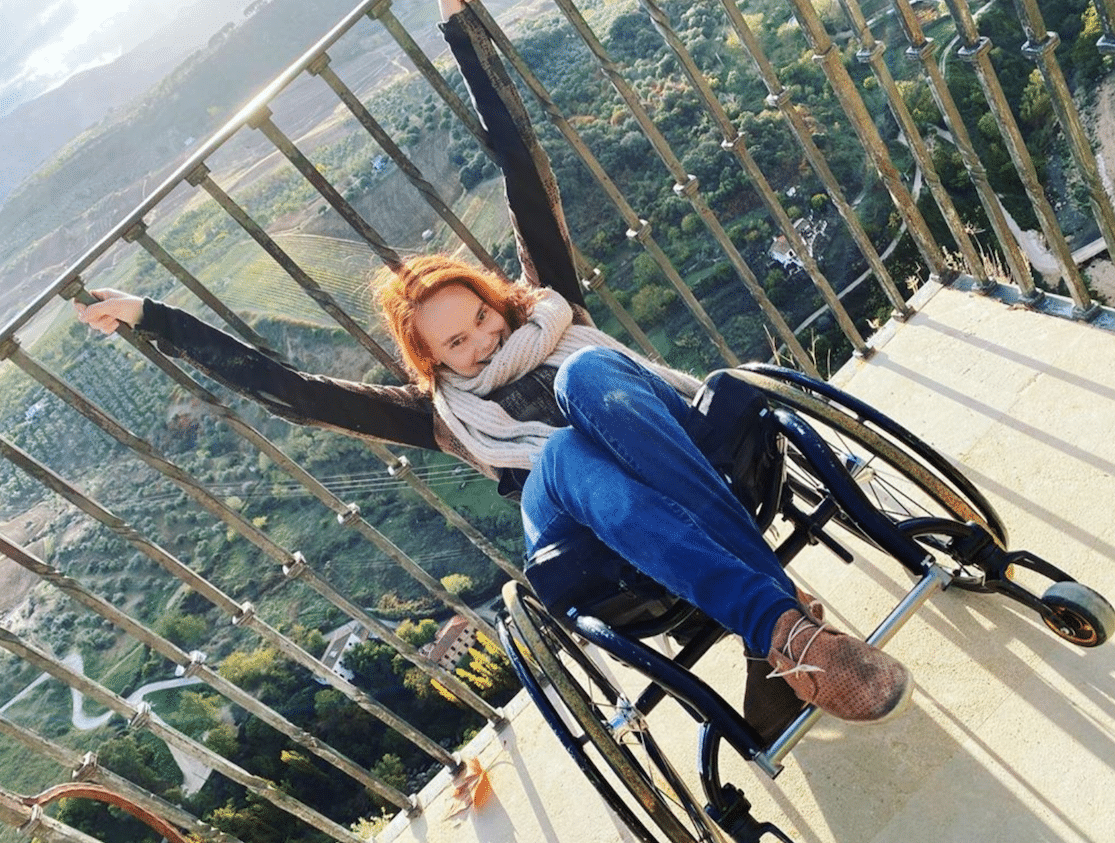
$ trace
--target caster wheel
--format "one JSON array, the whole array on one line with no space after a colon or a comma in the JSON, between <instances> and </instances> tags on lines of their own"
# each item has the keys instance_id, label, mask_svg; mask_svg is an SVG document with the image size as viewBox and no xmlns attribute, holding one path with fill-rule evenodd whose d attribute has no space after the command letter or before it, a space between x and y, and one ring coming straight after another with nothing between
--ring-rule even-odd
<instances>
[{"instance_id":1,"label":"caster wheel","mask_svg":"<svg viewBox=\"0 0 1115 843\"><path fill-rule=\"evenodd\" d=\"M1082 647L1095 647L1105 642L1115 627L1115 609L1103 596L1091 589L1076 582L1058 582L1050 586L1042 596L1042 602L1055 613L1057 619L1043 618L1051 630L1061 638Z\"/></svg>"}]
</instances>

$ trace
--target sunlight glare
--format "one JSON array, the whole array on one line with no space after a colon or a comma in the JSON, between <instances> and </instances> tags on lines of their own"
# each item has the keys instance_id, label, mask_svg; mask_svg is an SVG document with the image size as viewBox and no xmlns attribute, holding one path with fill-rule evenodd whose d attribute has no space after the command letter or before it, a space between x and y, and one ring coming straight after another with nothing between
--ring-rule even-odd
<instances>
[{"instance_id":1,"label":"sunlight glare","mask_svg":"<svg viewBox=\"0 0 1115 843\"><path fill-rule=\"evenodd\" d=\"M73 66L71 56L72 52L89 39L90 34L102 26L105 21L135 4L135 0L74 0L68 4L64 0L60 0L40 12L40 20L48 20L52 11L62 5L72 5L77 8L77 15L71 24L28 57L24 65L23 74L26 78L65 78L75 72L110 62L120 54L119 49L103 53L79 66Z\"/></svg>"}]
</instances>

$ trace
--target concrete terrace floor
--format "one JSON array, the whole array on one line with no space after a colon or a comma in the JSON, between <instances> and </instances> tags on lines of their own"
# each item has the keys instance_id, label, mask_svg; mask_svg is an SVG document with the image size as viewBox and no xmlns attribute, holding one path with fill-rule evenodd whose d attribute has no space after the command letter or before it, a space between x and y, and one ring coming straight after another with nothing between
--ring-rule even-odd
<instances>
[{"instance_id":1,"label":"concrete terrace floor","mask_svg":"<svg viewBox=\"0 0 1115 843\"><path fill-rule=\"evenodd\" d=\"M896 722L859 728L824 717L796 748L774 782L739 759L725 759L724 778L743 787L760 819L772 820L801 843L1115 842L1115 641L1091 650L1074 648L1052 635L1036 616L999 597L951 591L936 595L887 647L913 670L918 683L912 709ZM1115 333L949 289L923 290L918 313L906 323L888 325L873 341L878 350L869 360L850 363L833 378L834 383L887 412L960 463L997 506L1011 533L1011 549L1027 547L1115 601ZM508 709L511 723L497 735L486 729L465 751L487 769L493 794L483 806L463 812L445 773L421 794L424 812L408 825L400 816L377 840L407 843L608 843L632 840L586 783L522 694ZM800 556L791 571L806 588L822 597L835 624L866 635L910 586L910 579L893 563L857 547L857 565L845 566L823 551ZM740 647L725 641L698 667L730 700L742 697ZM675 709L651 720L680 766L693 765L693 722Z\"/></svg>"}]
</instances>

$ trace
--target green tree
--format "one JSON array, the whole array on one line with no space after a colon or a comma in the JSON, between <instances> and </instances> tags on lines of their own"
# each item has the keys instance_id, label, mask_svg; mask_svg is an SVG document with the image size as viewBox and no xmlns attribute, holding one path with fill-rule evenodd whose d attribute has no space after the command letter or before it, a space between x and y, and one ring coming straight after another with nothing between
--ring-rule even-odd
<instances>
[{"instance_id":1,"label":"green tree","mask_svg":"<svg viewBox=\"0 0 1115 843\"><path fill-rule=\"evenodd\" d=\"M444 589L451 594L458 596L465 594L474 588L474 583L472 578L466 575L458 573L454 573L442 577L440 581Z\"/></svg>"},{"instance_id":2,"label":"green tree","mask_svg":"<svg viewBox=\"0 0 1115 843\"><path fill-rule=\"evenodd\" d=\"M224 659L219 668L220 675L228 680L249 690L256 688L269 676L274 672L279 661L278 651L270 647L261 646L249 652L239 651L232 652Z\"/></svg>"},{"instance_id":3,"label":"green tree","mask_svg":"<svg viewBox=\"0 0 1115 843\"><path fill-rule=\"evenodd\" d=\"M1044 128L1053 118L1052 101L1045 84L1044 79L1039 70L1034 69L1030 74L1027 84L1023 92L1020 108L1020 113L1023 120L1032 127L1039 129Z\"/></svg>"},{"instance_id":4,"label":"green tree","mask_svg":"<svg viewBox=\"0 0 1115 843\"><path fill-rule=\"evenodd\" d=\"M940 125L943 120L929 86L919 81L902 81L897 83L898 89L920 132L925 133L927 128L934 125Z\"/></svg>"},{"instance_id":5,"label":"green tree","mask_svg":"<svg viewBox=\"0 0 1115 843\"><path fill-rule=\"evenodd\" d=\"M163 838L138 820L101 802L87 799L63 798L60 802L57 816L58 820L100 840L126 840L132 843L158 843Z\"/></svg>"},{"instance_id":6,"label":"green tree","mask_svg":"<svg viewBox=\"0 0 1115 843\"><path fill-rule=\"evenodd\" d=\"M298 668L280 656L276 650L267 646L261 646L250 652L236 651L228 655L219 667L219 672L223 677L247 690L255 692L260 699L271 705L282 701L287 702L305 687L309 680L305 670Z\"/></svg>"},{"instance_id":7,"label":"green tree","mask_svg":"<svg viewBox=\"0 0 1115 843\"><path fill-rule=\"evenodd\" d=\"M406 669L403 675L403 686L421 700L428 700L436 696L436 690L432 684L430 676L418 667L411 667Z\"/></svg>"},{"instance_id":8,"label":"green tree","mask_svg":"<svg viewBox=\"0 0 1115 843\"><path fill-rule=\"evenodd\" d=\"M289 816L279 812L249 793L246 804L238 804L231 799L222 806L211 812L206 819L218 828L242 840L250 840L256 843L284 843L288 838Z\"/></svg>"},{"instance_id":9,"label":"green tree","mask_svg":"<svg viewBox=\"0 0 1115 843\"><path fill-rule=\"evenodd\" d=\"M373 767L373 773L387 784L400 790L405 790L407 785L407 777L406 770L399 756L390 753L384 755Z\"/></svg>"},{"instance_id":10,"label":"green tree","mask_svg":"<svg viewBox=\"0 0 1115 843\"><path fill-rule=\"evenodd\" d=\"M637 288L641 288L653 283L662 277L662 272L655 260L647 252L639 252L632 261L632 269L631 278Z\"/></svg>"},{"instance_id":11,"label":"green tree","mask_svg":"<svg viewBox=\"0 0 1115 843\"><path fill-rule=\"evenodd\" d=\"M303 776L307 776L319 780L325 787L329 782L329 776L317 767L305 752L294 750L283 750L280 755L282 762Z\"/></svg>"},{"instance_id":12,"label":"green tree","mask_svg":"<svg viewBox=\"0 0 1115 843\"><path fill-rule=\"evenodd\" d=\"M1078 86L1082 86L1099 78L1110 66L1110 61L1098 50L1097 43L1103 31L1095 2L1088 4L1081 16L1081 31L1077 38L1069 40L1063 28L1057 26L1057 31L1062 34L1062 40L1071 44L1069 52L1075 72L1075 81Z\"/></svg>"},{"instance_id":13,"label":"green tree","mask_svg":"<svg viewBox=\"0 0 1115 843\"><path fill-rule=\"evenodd\" d=\"M97 750L98 762L114 772L151 791L160 795L169 793L181 785L182 779L181 773L165 744L149 732L127 732L100 745Z\"/></svg>"},{"instance_id":14,"label":"green tree","mask_svg":"<svg viewBox=\"0 0 1115 843\"><path fill-rule=\"evenodd\" d=\"M184 649L194 649L208 638L210 631L210 624L203 616L174 612L164 617L159 623L159 630L162 635Z\"/></svg>"},{"instance_id":15,"label":"green tree","mask_svg":"<svg viewBox=\"0 0 1115 843\"><path fill-rule=\"evenodd\" d=\"M764 288L768 295L773 294L786 279L785 272L776 266L767 273L763 283Z\"/></svg>"},{"instance_id":16,"label":"green tree","mask_svg":"<svg viewBox=\"0 0 1115 843\"><path fill-rule=\"evenodd\" d=\"M677 293L673 289L655 285L649 285L643 287L633 294L631 301L631 313L633 318L643 326L653 326L659 322L665 310L677 297Z\"/></svg>"},{"instance_id":17,"label":"green tree","mask_svg":"<svg viewBox=\"0 0 1115 843\"><path fill-rule=\"evenodd\" d=\"M238 730L235 725L227 723L219 723L207 731L204 740L204 744L213 751L226 758L234 758L239 750Z\"/></svg>"},{"instance_id":18,"label":"green tree","mask_svg":"<svg viewBox=\"0 0 1115 843\"><path fill-rule=\"evenodd\" d=\"M177 709L170 719L175 726L187 734L198 735L207 731L219 723L221 704L221 698L215 695L188 691L183 694Z\"/></svg>"},{"instance_id":19,"label":"green tree","mask_svg":"<svg viewBox=\"0 0 1115 843\"><path fill-rule=\"evenodd\" d=\"M360 685L378 693L398 685L399 679L394 670L394 659L397 652L388 645L378 641L371 640L351 647L345 654L342 661L343 666L354 673L361 680Z\"/></svg>"},{"instance_id":20,"label":"green tree","mask_svg":"<svg viewBox=\"0 0 1115 843\"><path fill-rule=\"evenodd\" d=\"M984 111L979 118L977 122L978 129L983 137L990 141L999 141L1000 134L994 114L990 111Z\"/></svg>"},{"instance_id":21,"label":"green tree","mask_svg":"<svg viewBox=\"0 0 1115 843\"><path fill-rule=\"evenodd\" d=\"M437 634L438 624L435 620L427 618L416 622L408 618L401 622L395 631L399 638L416 647L421 647L433 641Z\"/></svg>"},{"instance_id":22,"label":"green tree","mask_svg":"<svg viewBox=\"0 0 1115 843\"><path fill-rule=\"evenodd\" d=\"M328 643L320 630L300 624L295 624L288 630L284 630L291 639L308 652L316 657L320 657L324 652Z\"/></svg>"}]
</instances>

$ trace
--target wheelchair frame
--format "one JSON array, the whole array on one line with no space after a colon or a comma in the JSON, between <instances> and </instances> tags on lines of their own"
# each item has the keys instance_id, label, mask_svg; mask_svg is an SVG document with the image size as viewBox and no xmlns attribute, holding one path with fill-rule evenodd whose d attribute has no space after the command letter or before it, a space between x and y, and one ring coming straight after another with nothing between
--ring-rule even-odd
<instances>
[{"instance_id":1,"label":"wheelchair frame","mask_svg":"<svg viewBox=\"0 0 1115 843\"><path fill-rule=\"evenodd\" d=\"M720 781L719 754L723 742L773 778L781 771L783 760L823 713L809 705L768 744L736 708L689 670L727 631L681 600L651 620L615 628L585 607L570 609L563 618L553 615L522 584L510 583L503 590L507 613L498 623L502 643L523 685L567 751L613 810L640 840L690 843L728 838L739 843L752 843L768 835L793 843L777 826L756 820L741 789ZM774 549L784 567L807 545L822 544L848 564L854 557L829 531L833 524L884 551L918 578L914 586L866 640L883 647L936 591L949 587L1003 594L1036 611L1052 632L1078 646L1098 646L1115 627L1115 610L1102 596L1076 582L1068 573L1026 551L1006 551L1007 532L991 504L959 470L926 443L878 411L830 385L780 367L758 364L725 371L762 391L770 405L761 422L776 432L782 459L767 481L755 519L764 530L779 515L793 527ZM668 695L698 722L698 770L703 800L691 793L646 726L647 717ZM587 643L646 676L650 683L631 700L625 696L585 650ZM666 656L640 639L682 629L686 640L675 657ZM1040 597L1013 580L1015 568L1026 568L1053 582ZM590 743L642 811L637 813L585 749ZM895 471L899 482L910 484L909 494L892 481L875 486L880 468ZM646 762L637 759L630 746L637 745ZM585 691L591 682L601 702Z\"/></svg>"}]
</instances>

